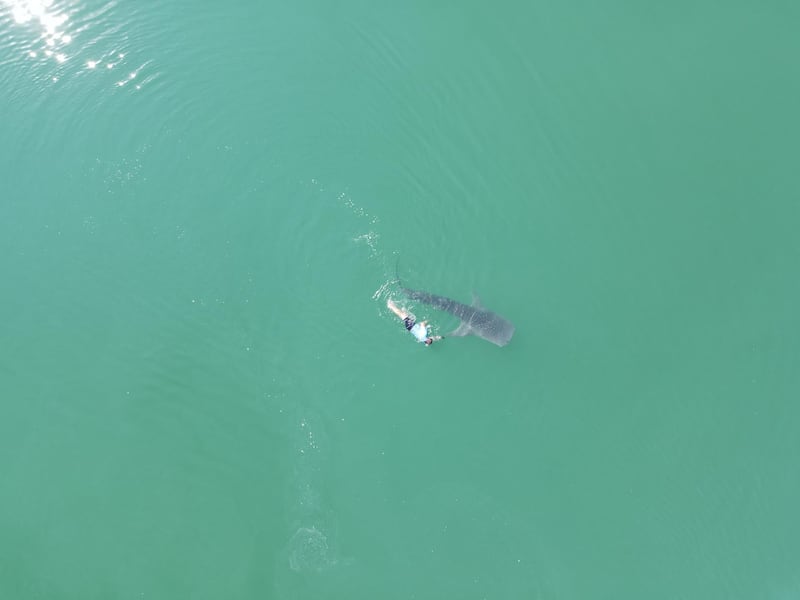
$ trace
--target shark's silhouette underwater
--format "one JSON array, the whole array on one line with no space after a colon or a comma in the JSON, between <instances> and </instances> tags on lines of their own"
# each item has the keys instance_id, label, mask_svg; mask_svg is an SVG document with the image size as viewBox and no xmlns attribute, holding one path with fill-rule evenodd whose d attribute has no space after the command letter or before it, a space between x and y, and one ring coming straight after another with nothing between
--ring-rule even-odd
<instances>
[{"instance_id":1,"label":"shark's silhouette underwater","mask_svg":"<svg viewBox=\"0 0 800 600\"><path fill-rule=\"evenodd\" d=\"M448 298L422 291L402 287L403 292L411 299L415 300L451 314L460 319L462 323L452 332L444 337L475 335L502 347L506 345L512 338L515 328L513 324L499 315L483 307L477 297L473 293L473 301L470 306Z\"/></svg>"}]
</instances>

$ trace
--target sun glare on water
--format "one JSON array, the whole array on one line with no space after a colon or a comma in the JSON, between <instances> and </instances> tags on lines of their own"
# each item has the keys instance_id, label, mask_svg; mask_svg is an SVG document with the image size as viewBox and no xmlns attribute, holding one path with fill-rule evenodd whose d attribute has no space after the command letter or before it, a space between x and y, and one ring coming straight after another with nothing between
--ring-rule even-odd
<instances>
[{"instance_id":1,"label":"sun glare on water","mask_svg":"<svg viewBox=\"0 0 800 600\"><path fill-rule=\"evenodd\" d=\"M63 31L69 19L67 14L53 7L53 0L0 0L1 4L7 7L14 21L19 25L36 29L40 40L43 45L39 52L32 50L27 52L29 57L34 58L41 54L60 63L66 62L68 55L64 51L64 47L72 42L72 36Z\"/></svg>"},{"instance_id":2,"label":"sun glare on water","mask_svg":"<svg viewBox=\"0 0 800 600\"><path fill-rule=\"evenodd\" d=\"M60 14L51 9L53 2L52 0L2 0L10 8L12 16L17 23L22 24L35 20L40 23L47 33L53 34L67 19L66 15Z\"/></svg>"},{"instance_id":3,"label":"sun glare on water","mask_svg":"<svg viewBox=\"0 0 800 600\"><path fill-rule=\"evenodd\" d=\"M49 59L60 65L66 63L72 59L79 59L82 51L77 47L68 50L67 46L73 42L73 36L67 32L69 25L69 16L63 5L57 6L54 0L0 0L0 17L6 8L13 21L24 30L34 30L35 34L29 47L25 49L25 55L30 59ZM104 56L88 56L81 61L86 71L117 71L117 67L122 68L126 54L118 49ZM115 86L120 87L137 77L138 72L146 65L142 65L116 81ZM52 77L52 81L57 82L63 73L58 73L59 77ZM132 87L138 90L142 86L138 83Z\"/></svg>"}]
</instances>

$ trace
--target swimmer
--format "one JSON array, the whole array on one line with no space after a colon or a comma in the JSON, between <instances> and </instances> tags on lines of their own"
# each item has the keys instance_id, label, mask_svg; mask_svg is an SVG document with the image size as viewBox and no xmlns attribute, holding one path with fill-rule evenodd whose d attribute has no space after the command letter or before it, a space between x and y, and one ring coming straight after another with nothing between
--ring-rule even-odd
<instances>
[{"instance_id":1,"label":"swimmer","mask_svg":"<svg viewBox=\"0 0 800 600\"><path fill-rule=\"evenodd\" d=\"M444 339L444 337L439 335L433 336L429 336L429 330L426 320L420 323L416 323L415 318L404 310L400 308L390 299L387 302L387 307L399 317L403 322L407 330L411 332L419 343L421 342L428 346L437 341Z\"/></svg>"}]
</instances>

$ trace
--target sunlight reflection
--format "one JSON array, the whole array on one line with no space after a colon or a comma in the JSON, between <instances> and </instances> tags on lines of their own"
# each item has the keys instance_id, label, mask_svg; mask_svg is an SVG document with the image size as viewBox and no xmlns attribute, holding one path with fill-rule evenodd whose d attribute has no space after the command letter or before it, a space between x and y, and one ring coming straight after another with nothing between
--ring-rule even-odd
<instances>
[{"instance_id":1,"label":"sunlight reflection","mask_svg":"<svg viewBox=\"0 0 800 600\"><path fill-rule=\"evenodd\" d=\"M124 86L127 82L136 78L137 74L136 72L131 72L133 73L130 73L127 80L120 80L115 84L119 87ZM141 88L138 84L137 86L135 86L137 90Z\"/></svg>"},{"instance_id":2,"label":"sunlight reflection","mask_svg":"<svg viewBox=\"0 0 800 600\"><path fill-rule=\"evenodd\" d=\"M65 15L51 10L53 0L2 0L11 10L12 16L17 23L24 24L37 20L48 35L53 35L57 33L58 28L62 26L69 18Z\"/></svg>"},{"instance_id":3,"label":"sunlight reflection","mask_svg":"<svg viewBox=\"0 0 800 600\"><path fill-rule=\"evenodd\" d=\"M68 5L58 0L0 0L0 17L9 17L27 33L29 40L27 47L23 46L25 56L30 59L46 59L59 65L59 70L55 75L47 74L51 81L57 82L66 71L61 69L61 65L76 61L82 71L97 71L108 72L110 79L108 83L120 88L135 79L149 62L137 66L128 64L127 49L121 46L105 51L99 51L92 45L93 51L79 43L68 47L85 27L68 32L72 27L70 23L70 10ZM128 86L138 90L150 80L146 76ZM124 75L116 71L123 70ZM93 52L86 57L86 52Z\"/></svg>"},{"instance_id":4,"label":"sunlight reflection","mask_svg":"<svg viewBox=\"0 0 800 600\"><path fill-rule=\"evenodd\" d=\"M66 44L72 41L72 37L62 32L62 28L68 20L68 16L53 7L53 0L0 0L4 5L8 7L15 22L21 25L36 25L42 30L41 34L45 39L46 48L59 49L59 45ZM60 63L64 62L67 57L63 52L54 53L51 49L44 53L49 57L54 57ZM31 52L30 56L35 58L35 53Z\"/></svg>"},{"instance_id":5,"label":"sunlight reflection","mask_svg":"<svg viewBox=\"0 0 800 600\"><path fill-rule=\"evenodd\" d=\"M17 23L24 24L37 19L48 34L53 34L67 19L66 15L59 14L55 12L49 11L54 1L50 0L3 0L3 3L7 5L11 10L13 18Z\"/></svg>"}]
</instances>

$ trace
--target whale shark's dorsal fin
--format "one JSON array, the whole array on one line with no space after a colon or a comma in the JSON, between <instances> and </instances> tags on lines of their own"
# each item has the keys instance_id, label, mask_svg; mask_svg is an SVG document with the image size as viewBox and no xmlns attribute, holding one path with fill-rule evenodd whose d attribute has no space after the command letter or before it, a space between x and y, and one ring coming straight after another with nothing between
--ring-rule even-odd
<instances>
[{"instance_id":1,"label":"whale shark's dorsal fin","mask_svg":"<svg viewBox=\"0 0 800 600\"><path fill-rule=\"evenodd\" d=\"M483 308L483 305L478 295L473 291L472 292L472 306L479 308Z\"/></svg>"}]
</instances>

